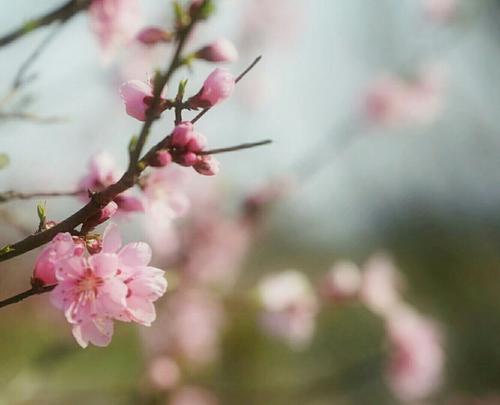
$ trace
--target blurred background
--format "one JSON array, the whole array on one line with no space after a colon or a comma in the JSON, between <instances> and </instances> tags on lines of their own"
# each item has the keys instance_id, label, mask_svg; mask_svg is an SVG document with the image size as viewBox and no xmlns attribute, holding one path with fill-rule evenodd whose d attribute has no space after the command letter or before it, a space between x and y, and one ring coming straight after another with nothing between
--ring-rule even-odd
<instances>
[{"instance_id":1,"label":"blurred background","mask_svg":"<svg viewBox=\"0 0 500 405\"><path fill-rule=\"evenodd\" d=\"M223 36L233 42L239 51L238 61L225 67L238 74L259 54L263 61L238 85L233 97L209 113L198 125L213 148L271 138L270 146L220 156L221 174L202 178L184 172L182 190L191 199L191 211L170 226L164 239L139 215L119 221L125 241L148 240L154 247L154 265L167 270L168 292L157 304L158 319L151 328L120 324L109 347L78 347L62 314L50 305L48 296L35 297L0 311L0 404L163 404L186 405L243 404L500 404L500 143L497 105L500 101L499 0L216 0L216 14L196 30L187 47L192 50ZM118 89L124 80L145 79L173 53L170 45L148 50L132 40L110 60L105 60L84 11L63 25L29 70L36 75L8 104L5 111L28 111L30 118L0 117L0 152L8 155L9 164L0 171L1 190L40 191L74 190L95 153L107 151L122 170L126 167L128 142L141 126L124 112ZM46 26L0 49L0 94L7 94L20 65L54 28ZM1 246L26 236L37 228L36 206L39 199L1 204ZM61 4L62 0L23 0L1 5L0 35ZM0 264L0 293L3 298L28 288L36 252ZM140 0L144 26L172 27L174 15L169 1ZM189 77L188 92L195 94L214 65L199 61L175 74L168 91L173 98L178 81ZM82 205L76 197L47 199L48 218L61 221ZM155 126L150 139L151 146L172 129L172 122L163 119ZM388 314L387 299L399 309Z\"/></svg>"}]
</instances>

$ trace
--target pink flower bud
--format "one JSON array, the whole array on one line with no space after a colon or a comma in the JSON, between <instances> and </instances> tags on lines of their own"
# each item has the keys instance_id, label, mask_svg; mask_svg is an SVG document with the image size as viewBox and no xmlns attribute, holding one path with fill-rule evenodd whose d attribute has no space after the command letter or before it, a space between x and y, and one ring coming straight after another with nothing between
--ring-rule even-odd
<instances>
[{"instance_id":1,"label":"pink flower bud","mask_svg":"<svg viewBox=\"0 0 500 405\"><path fill-rule=\"evenodd\" d=\"M131 195L127 192L124 192L115 197L114 200L117 204L120 211L127 213L132 212L144 212L144 206L143 201L139 198L135 196Z\"/></svg>"},{"instance_id":2,"label":"pink flower bud","mask_svg":"<svg viewBox=\"0 0 500 405\"><path fill-rule=\"evenodd\" d=\"M125 104L127 114L141 121L146 121L146 112L150 106L146 102L146 98L152 98L153 96L151 86L139 80L132 80L121 85L120 92L121 96Z\"/></svg>"},{"instance_id":3,"label":"pink flower bud","mask_svg":"<svg viewBox=\"0 0 500 405\"><path fill-rule=\"evenodd\" d=\"M217 68L206 79L202 88L199 93L190 99L189 102L190 106L194 108L206 108L211 107L227 99L233 92L235 85L235 77L226 69Z\"/></svg>"},{"instance_id":4,"label":"pink flower bud","mask_svg":"<svg viewBox=\"0 0 500 405\"><path fill-rule=\"evenodd\" d=\"M206 148L207 144L207 140L205 136L203 134L199 133L193 133L193 136L186 146L187 150L188 150L195 153L199 152Z\"/></svg>"},{"instance_id":5,"label":"pink flower bud","mask_svg":"<svg viewBox=\"0 0 500 405\"><path fill-rule=\"evenodd\" d=\"M107 220L113 216L114 216L118 209L118 206L116 202L112 201L109 203L101 210L99 218L99 223L101 223Z\"/></svg>"},{"instance_id":6,"label":"pink flower bud","mask_svg":"<svg viewBox=\"0 0 500 405\"><path fill-rule=\"evenodd\" d=\"M136 38L140 42L145 45L151 46L163 42L169 42L172 38L172 34L160 28L156 27L148 27L139 32Z\"/></svg>"},{"instance_id":7,"label":"pink flower bud","mask_svg":"<svg viewBox=\"0 0 500 405\"><path fill-rule=\"evenodd\" d=\"M191 122L183 122L176 126L171 136L171 142L172 146L177 147L185 147L188 143L193 137L193 126Z\"/></svg>"},{"instance_id":8,"label":"pink flower bud","mask_svg":"<svg viewBox=\"0 0 500 405\"><path fill-rule=\"evenodd\" d=\"M209 45L202 48L196 53L196 57L210 62L235 62L238 58L238 52L234 45L231 42L224 38L221 38Z\"/></svg>"},{"instance_id":9,"label":"pink flower bud","mask_svg":"<svg viewBox=\"0 0 500 405\"><path fill-rule=\"evenodd\" d=\"M172 161L172 157L170 153L166 150L160 150L155 153L153 157L149 162L150 166L155 167L163 167L171 163Z\"/></svg>"},{"instance_id":10,"label":"pink flower bud","mask_svg":"<svg viewBox=\"0 0 500 405\"><path fill-rule=\"evenodd\" d=\"M196 163L198 162L198 157L195 153L191 152L186 152L179 157L177 161L180 165L185 166L192 166Z\"/></svg>"},{"instance_id":11,"label":"pink flower bud","mask_svg":"<svg viewBox=\"0 0 500 405\"><path fill-rule=\"evenodd\" d=\"M47 285L56 284L57 280L55 276L55 266L58 261L63 259L82 255L84 250L81 239L76 240L68 233L58 233L52 240L42 251L35 261L35 266L33 274L32 283L34 285Z\"/></svg>"},{"instance_id":12,"label":"pink flower bud","mask_svg":"<svg viewBox=\"0 0 500 405\"><path fill-rule=\"evenodd\" d=\"M90 254L95 254L99 253L102 249L102 239L98 238L94 238L90 239L87 239L86 242L87 249Z\"/></svg>"},{"instance_id":13,"label":"pink flower bud","mask_svg":"<svg viewBox=\"0 0 500 405\"><path fill-rule=\"evenodd\" d=\"M220 170L219 163L213 156L205 155L198 159L198 160L193 166L196 171L202 175L211 176L218 174L219 170Z\"/></svg>"}]
</instances>

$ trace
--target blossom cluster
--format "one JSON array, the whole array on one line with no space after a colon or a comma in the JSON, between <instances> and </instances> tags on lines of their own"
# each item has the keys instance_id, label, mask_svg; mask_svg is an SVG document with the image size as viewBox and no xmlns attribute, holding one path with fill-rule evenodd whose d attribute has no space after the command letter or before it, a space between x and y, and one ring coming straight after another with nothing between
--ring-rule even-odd
<instances>
[{"instance_id":1,"label":"blossom cluster","mask_svg":"<svg viewBox=\"0 0 500 405\"><path fill-rule=\"evenodd\" d=\"M122 247L121 237L116 225L112 224L107 227L97 248L92 244L91 254L85 255L86 241L78 237L73 237L68 233L60 233L45 247L36 260L32 283L37 286L44 285L55 285L50 298L53 305L64 312L67 321L71 324L73 336L82 347L86 347L89 343L99 346L105 346L110 343L113 333L113 321L134 322L148 326L154 321L156 314L153 303L165 293L167 285L163 270L149 266L152 252L149 246L143 242L130 243Z\"/></svg>"}]
</instances>

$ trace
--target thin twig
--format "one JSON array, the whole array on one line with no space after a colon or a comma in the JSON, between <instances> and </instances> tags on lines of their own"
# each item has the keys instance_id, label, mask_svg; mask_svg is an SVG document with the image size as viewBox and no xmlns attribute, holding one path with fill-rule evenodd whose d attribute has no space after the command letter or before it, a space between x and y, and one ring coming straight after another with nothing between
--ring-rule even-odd
<instances>
[{"instance_id":1,"label":"thin twig","mask_svg":"<svg viewBox=\"0 0 500 405\"><path fill-rule=\"evenodd\" d=\"M210 150L206 150L198 153L200 155L210 155L223 153L237 151L256 147L266 145L272 143L272 140L264 140L262 141L250 143L244 143L242 144L229 147L214 149Z\"/></svg>"},{"instance_id":2,"label":"thin twig","mask_svg":"<svg viewBox=\"0 0 500 405\"><path fill-rule=\"evenodd\" d=\"M47 117L43 116L39 116L35 114L27 112L18 111L8 112L4 112L0 111L0 120L20 120L32 122L40 124L62 123L68 121L68 119L63 117L49 116Z\"/></svg>"},{"instance_id":3,"label":"thin twig","mask_svg":"<svg viewBox=\"0 0 500 405\"><path fill-rule=\"evenodd\" d=\"M20 67L14 79L12 86L13 92L23 85L24 80L24 76L26 72L29 68L36 60L42 52L50 43L54 39L61 29L62 25L58 25L52 30L34 50L29 56L23 63Z\"/></svg>"},{"instance_id":4,"label":"thin twig","mask_svg":"<svg viewBox=\"0 0 500 405\"><path fill-rule=\"evenodd\" d=\"M0 48L11 43L29 33L37 29L51 24L55 22L65 23L81 11L87 9L90 5L92 0L70 0L61 6L41 16L30 20L21 26L0 38Z\"/></svg>"},{"instance_id":5,"label":"thin twig","mask_svg":"<svg viewBox=\"0 0 500 405\"><path fill-rule=\"evenodd\" d=\"M0 308L17 303L29 297L49 292L53 290L57 285L57 284L54 285L40 286L33 287L25 291L8 298L0 301Z\"/></svg>"},{"instance_id":6,"label":"thin twig","mask_svg":"<svg viewBox=\"0 0 500 405\"><path fill-rule=\"evenodd\" d=\"M9 190L4 192L0 192L0 203L2 203L14 200L20 200L40 198L53 197L75 196L85 194L86 190L63 191L45 192L18 192L13 190Z\"/></svg>"},{"instance_id":7,"label":"thin twig","mask_svg":"<svg viewBox=\"0 0 500 405\"><path fill-rule=\"evenodd\" d=\"M235 83L237 83L242 79L255 67L257 63L259 63L263 56L259 56L235 79ZM196 122L204 116L212 107L209 107L204 109L194 117L191 121L192 124L196 123Z\"/></svg>"}]
</instances>

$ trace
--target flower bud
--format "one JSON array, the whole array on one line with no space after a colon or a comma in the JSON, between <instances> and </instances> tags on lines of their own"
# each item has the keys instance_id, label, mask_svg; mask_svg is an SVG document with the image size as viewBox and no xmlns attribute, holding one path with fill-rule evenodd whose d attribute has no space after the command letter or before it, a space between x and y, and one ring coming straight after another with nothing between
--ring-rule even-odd
<instances>
[{"instance_id":1,"label":"flower bud","mask_svg":"<svg viewBox=\"0 0 500 405\"><path fill-rule=\"evenodd\" d=\"M171 136L171 145L175 147L185 147L188 143L193 137L193 126L191 122L182 122L176 126Z\"/></svg>"},{"instance_id":2,"label":"flower bud","mask_svg":"<svg viewBox=\"0 0 500 405\"><path fill-rule=\"evenodd\" d=\"M202 88L198 94L189 99L189 105L193 108L209 108L227 99L233 92L235 85L235 78L228 70L217 68L206 79Z\"/></svg>"},{"instance_id":3,"label":"flower bud","mask_svg":"<svg viewBox=\"0 0 500 405\"><path fill-rule=\"evenodd\" d=\"M231 42L224 38L221 38L209 45L202 48L196 52L196 57L210 62L235 62L238 58L238 52L235 46Z\"/></svg>"},{"instance_id":4,"label":"flower bud","mask_svg":"<svg viewBox=\"0 0 500 405\"><path fill-rule=\"evenodd\" d=\"M208 155L204 155L199 158L197 162L193 166L196 171L202 175L211 176L218 174L219 170L220 170L219 163L213 156Z\"/></svg>"},{"instance_id":5,"label":"flower bud","mask_svg":"<svg viewBox=\"0 0 500 405\"><path fill-rule=\"evenodd\" d=\"M177 162L178 163L183 166L193 166L198 161L198 157L195 153L191 152L187 152L183 154L178 157Z\"/></svg>"},{"instance_id":6,"label":"flower bud","mask_svg":"<svg viewBox=\"0 0 500 405\"><path fill-rule=\"evenodd\" d=\"M207 140L205 136L202 134L193 132L193 136L186 146L186 147L188 151L196 153L201 151L206 148L207 144Z\"/></svg>"},{"instance_id":7,"label":"flower bud","mask_svg":"<svg viewBox=\"0 0 500 405\"><path fill-rule=\"evenodd\" d=\"M149 164L153 167L163 167L171 163L172 161L172 157L170 153L166 150L158 150L150 160Z\"/></svg>"},{"instance_id":8,"label":"flower bud","mask_svg":"<svg viewBox=\"0 0 500 405\"><path fill-rule=\"evenodd\" d=\"M152 46L162 42L169 42L172 38L172 34L169 32L157 27L148 27L139 32L137 36L137 40L143 44L148 46Z\"/></svg>"}]
</instances>

